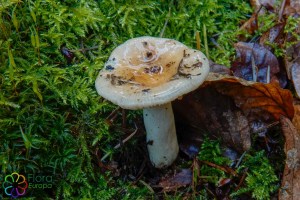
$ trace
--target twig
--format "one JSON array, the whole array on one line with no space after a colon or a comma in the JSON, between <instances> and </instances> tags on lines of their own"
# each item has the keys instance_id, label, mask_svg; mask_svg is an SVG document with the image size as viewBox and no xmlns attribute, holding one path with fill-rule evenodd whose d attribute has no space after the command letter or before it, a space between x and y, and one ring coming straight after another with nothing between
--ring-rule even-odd
<instances>
[{"instance_id":1,"label":"twig","mask_svg":"<svg viewBox=\"0 0 300 200\"><path fill-rule=\"evenodd\" d=\"M247 167L244 171L244 172L239 182L239 183L235 189L235 191L239 190L239 189L244 181L246 177L248 169Z\"/></svg>"},{"instance_id":2,"label":"twig","mask_svg":"<svg viewBox=\"0 0 300 200\"><path fill-rule=\"evenodd\" d=\"M115 115L115 114L122 108L118 107L116 109L112 111L108 117L105 119L108 119Z\"/></svg>"},{"instance_id":3,"label":"twig","mask_svg":"<svg viewBox=\"0 0 300 200\"><path fill-rule=\"evenodd\" d=\"M145 187L146 185L146 187L153 195L155 193L151 186L142 180L139 180L139 182L143 184Z\"/></svg>"},{"instance_id":4,"label":"twig","mask_svg":"<svg viewBox=\"0 0 300 200\"><path fill-rule=\"evenodd\" d=\"M196 31L196 41L197 47L196 45L197 50L201 50L201 42L200 35L199 31Z\"/></svg>"},{"instance_id":5,"label":"twig","mask_svg":"<svg viewBox=\"0 0 300 200\"><path fill-rule=\"evenodd\" d=\"M144 158L144 161L143 161L139 170L136 176L136 178L134 182L133 183L134 186L141 178L144 173L144 170L146 166L147 160L148 159Z\"/></svg>"},{"instance_id":6,"label":"twig","mask_svg":"<svg viewBox=\"0 0 300 200\"><path fill-rule=\"evenodd\" d=\"M225 49L221 47L213 37L211 37L210 40L218 49L223 50Z\"/></svg>"},{"instance_id":7,"label":"twig","mask_svg":"<svg viewBox=\"0 0 300 200\"><path fill-rule=\"evenodd\" d=\"M110 124L113 122L117 115L117 112L122 108L118 107L116 109L112 111L106 119L106 121Z\"/></svg>"},{"instance_id":8,"label":"twig","mask_svg":"<svg viewBox=\"0 0 300 200\"><path fill-rule=\"evenodd\" d=\"M205 49L206 53L206 57L208 58L209 61L209 55L208 46L207 33L206 26L207 25L203 24L203 30L204 44Z\"/></svg>"},{"instance_id":9,"label":"twig","mask_svg":"<svg viewBox=\"0 0 300 200\"><path fill-rule=\"evenodd\" d=\"M115 146L114 145L114 150L115 150L121 147L121 145L122 145L130 139L137 133L138 129L135 123L135 131L133 132L127 137L118 144ZM101 161L103 161L112 153L110 152L106 153L101 159Z\"/></svg>"},{"instance_id":10,"label":"twig","mask_svg":"<svg viewBox=\"0 0 300 200\"><path fill-rule=\"evenodd\" d=\"M245 151L241 156L235 166L235 168L238 168L241 162L245 155L246 155L247 151Z\"/></svg>"},{"instance_id":11,"label":"twig","mask_svg":"<svg viewBox=\"0 0 300 200\"><path fill-rule=\"evenodd\" d=\"M267 72L267 81L266 79L267 84L270 83L270 65L268 65Z\"/></svg>"},{"instance_id":12,"label":"twig","mask_svg":"<svg viewBox=\"0 0 300 200\"><path fill-rule=\"evenodd\" d=\"M251 57L252 72L253 76L253 81L256 82L257 80L257 66L255 65L254 54L252 54Z\"/></svg>"},{"instance_id":13,"label":"twig","mask_svg":"<svg viewBox=\"0 0 300 200\"><path fill-rule=\"evenodd\" d=\"M264 127L260 128L253 132L252 133L254 134L259 133L266 129L268 129L279 124L281 122L278 121L276 121Z\"/></svg>"},{"instance_id":14,"label":"twig","mask_svg":"<svg viewBox=\"0 0 300 200\"><path fill-rule=\"evenodd\" d=\"M161 31L159 36L160 38L163 37L165 30L169 20L171 13L171 7L169 7L169 11L167 16L162 30Z\"/></svg>"},{"instance_id":15,"label":"twig","mask_svg":"<svg viewBox=\"0 0 300 200\"><path fill-rule=\"evenodd\" d=\"M278 22L281 22L283 14L286 4L286 0L283 0L281 6L279 13Z\"/></svg>"},{"instance_id":16,"label":"twig","mask_svg":"<svg viewBox=\"0 0 300 200\"><path fill-rule=\"evenodd\" d=\"M237 176L237 174L234 170L230 168L226 168L210 162L206 161L200 161L203 163L212 167L216 168L225 172L234 176Z\"/></svg>"},{"instance_id":17,"label":"twig","mask_svg":"<svg viewBox=\"0 0 300 200\"><path fill-rule=\"evenodd\" d=\"M136 125L135 124L135 128L136 128L134 132L131 133L128 137L123 140L121 141L123 142L121 142L114 147L114 149L116 149L120 148L121 144L123 144L133 137L137 132L138 129Z\"/></svg>"},{"instance_id":18,"label":"twig","mask_svg":"<svg viewBox=\"0 0 300 200\"><path fill-rule=\"evenodd\" d=\"M212 195L214 196L215 199L216 197L216 195L206 186L204 186L207 191Z\"/></svg>"}]
</instances>

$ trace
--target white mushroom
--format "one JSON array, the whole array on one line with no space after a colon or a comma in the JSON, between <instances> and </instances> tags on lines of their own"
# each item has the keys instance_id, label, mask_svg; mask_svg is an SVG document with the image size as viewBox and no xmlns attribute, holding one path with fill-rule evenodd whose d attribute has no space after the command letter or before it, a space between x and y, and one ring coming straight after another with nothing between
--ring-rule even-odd
<instances>
[{"instance_id":1,"label":"white mushroom","mask_svg":"<svg viewBox=\"0 0 300 200\"><path fill-rule=\"evenodd\" d=\"M127 41L116 48L111 54L103 69L100 71L95 84L97 91L100 95L123 108L132 110L143 109L144 122L147 134L147 142L150 159L153 165L158 168L165 167L171 165L176 158L179 150L176 134L175 125L171 102L177 98L198 88L205 79L209 72L209 64L207 59L202 52L192 49L177 41L171 39L150 37L139 37Z\"/></svg>"}]
</instances>

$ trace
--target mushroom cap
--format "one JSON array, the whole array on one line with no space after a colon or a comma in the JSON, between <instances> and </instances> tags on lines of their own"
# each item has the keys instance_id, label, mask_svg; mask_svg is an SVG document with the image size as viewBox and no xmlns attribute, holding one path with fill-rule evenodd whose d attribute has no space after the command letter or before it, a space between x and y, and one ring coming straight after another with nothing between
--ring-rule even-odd
<instances>
[{"instance_id":1,"label":"mushroom cap","mask_svg":"<svg viewBox=\"0 0 300 200\"><path fill-rule=\"evenodd\" d=\"M177 41L172 39L145 36L131 39L114 49L104 67L99 73L95 85L98 94L123 108L132 110L161 105L172 101L179 97L196 89L203 83L209 72L209 64L208 60L202 52L192 49Z\"/></svg>"}]
</instances>

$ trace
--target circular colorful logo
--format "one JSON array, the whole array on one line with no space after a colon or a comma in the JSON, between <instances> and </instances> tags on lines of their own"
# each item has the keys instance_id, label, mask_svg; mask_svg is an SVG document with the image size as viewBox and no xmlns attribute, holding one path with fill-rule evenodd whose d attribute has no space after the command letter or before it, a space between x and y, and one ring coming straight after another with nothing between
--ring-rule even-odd
<instances>
[{"instance_id":1,"label":"circular colorful logo","mask_svg":"<svg viewBox=\"0 0 300 200\"><path fill-rule=\"evenodd\" d=\"M27 187L28 189L28 184L26 180L24 175L21 175L15 172L12 173L12 174L5 176L5 179L3 183L3 187L6 195L13 197L11 198L16 198L25 194Z\"/></svg>"}]
</instances>

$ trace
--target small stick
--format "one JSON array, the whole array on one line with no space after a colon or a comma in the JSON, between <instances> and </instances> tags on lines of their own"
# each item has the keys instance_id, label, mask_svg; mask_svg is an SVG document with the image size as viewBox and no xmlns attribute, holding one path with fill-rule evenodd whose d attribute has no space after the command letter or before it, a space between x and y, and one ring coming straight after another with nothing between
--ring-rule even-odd
<instances>
[{"instance_id":1,"label":"small stick","mask_svg":"<svg viewBox=\"0 0 300 200\"><path fill-rule=\"evenodd\" d=\"M204 43L206 54L207 59L209 59L208 43L207 36L206 26L204 23L203 25L203 31Z\"/></svg>"},{"instance_id":2,"label":"small stick","mask_svg":"<svg viewBox=\"0 0 300 200\"><path fill-rule=\"evenodd\" d=\"M144 170L146 166L147 160L146 158L145 158L141 165L141 166L138 173L137 173L135 181L133 182L133 186L134 185L141 179L143 174L144 174Z\"/></svg>"},{"instance_id":3,"label":"small stick","mask_svg":"<svg viewBox=\"0 0 300 200\"><path fill-rule=\"evenodd\" d=\"M210 38L210 41L219 49L224 50L217 42L214 38Z\"/></svg>"},{"instance_id":4,"label":"small stick","mask_svg":"<svg viewBox=\"0 0 300 200\"><path fill-rule=\"evenodd\" d=\"M136 125L135 124L135 128L136 128L134 132L133 132L121 142L114 147L114 149L117 149L121 147L121 144L123 144L133 137L137 132L138 129Z\"/></svg>"},{"instance_id":5,"label":"small stick","mask_svg":"<svg viewBox=\"0 0 300 200\"><path fill-rule=\"evenodd\" d=\"M267 72L267 84L270 83L270 65L268 65Z\"/></svg>"},{"instance_id":6,"label":"small stick","mask_svg":"<svg viewBox=\"0 0 300 200\"><path fill-rule=\"evenodd\" d=\"M127 137L114 147L115 150L121 147L121 145L128 141L130 139L136 134L138 129L135 123L135 128L136 128L134 132L133 132ZM112 153L110 152L106 153L101 159L101 161L103 161Z\"/></svg>"},{"instance_id":7,"label":"small stick","mask_svg":"<svg viewBox=\"0 0 300 200\"><path fill-rule=\"evenodd\" d=\"M207 191L212 195L213 195L215 199L216 195L206 186L204 186Z\"/></svg>"},{"instance_id":8,"label":"small stick","mask_svg":"<svg viewBox=\"0 0 300 200\"><path fill-rule=\"evenodd\" d=\"M264 127L260 128L253 132L251 133L259 133L264 130L270 128L279 124L281 122L278 121L276 121Z\"/></svg>"},{"instance_id":9,"label":"small stick","mask_svg":"<svg viewBox=\"0 0 300 200\"><path fill-rule=\"evenodd\" d=\"M116 109L112 111L106 119L106 120L109 125L111 125L111 124L117 116L117 112L122 108L118 107Z\"/></svg>"},{"instance_id":10,"label":"small stick","mask_svg":"<svg viewBox=\"0 0 300 200\"><path fill-rule=\"evenodd\" d=\"M143 184L145 187L146 185L146 187L153 195L155 193L151 186L142 180L139 180L139 182Z\"/></svg>"},{"instance_id":11,"label":"small stick","mask_svg":"<svg viewBox=\"0 0 300 200\"><path fill-rule=\"evenodd\" d=\"M252 53L251 59L252 71L253 77L253 81L256 82L257 80L257 66L255 64L254 56Z\"/></svg>"},{"instance_id":12,"label":"small stick","mask_svg":"<svg viewBox=\"0 0 300 200\"><path fill-rule=\"evenodd\" d=\"M237 176L237 173L232 169L228 168L228 169L224 167L218 165L207 161L200 161L203 163L212 167L216 168L225 172L234 176Z\"/></svg>"},{"instance_id":13,"label":"small stick","mask_svg":"<svg viewBox=\"0 0 300 200\"><path fill-rule=\"evenodd\" d=\"M169 20L171 13L171 9L169 6L169 11L164 24L162 31L161 31L159 36L160 38L163 37L165 30Z\"/></svg>"},{"instance_id":14,"label":"small stick","mask_svg":"<svg viewBox=\"0 0 300 200\"><path fill-rule=\"evenodd\" d=\"M118 107L116 109L111 112L111 114L105 119L108 119L115 115L115 114L122 108Z\"/></svg>"},{"instance_id":15,"label":"small stick","mask_svg":"<svg viewBox=\"0 0 300 200\"><path fill-rule=\"evenodd\" d=\"M236 167L237 169L240 164L245 155L246 155L247 151L245 151L241 156L235 166L235 169Z\"/></svg>"},{"instance_id":16,"label":"small stick","mask_svg":"<svg viewBox=\"0 0 300 200\"><path fill-rule=\"evenodd\" d=\"M200 35L199 31L196 31L196 43L197 47L196 45L197 50L201 50L201 42Z\"/></svg>"},{"instance_id":17,"label":"small stick","mask_svg":"<svg viewBox=\"0 0 300 200\"><path fill-rule=\"evenodd\" d=\"M248 169L247 167L244 171L244 172L239 182L239 183L235 189L235 191L239 190L239 189L244 181L246 177Z\"/></svg>"},{"instance_id":18,"label":"small stick","mask_svg":"<svg viewBox=\"0 0 300 200\"><path fill-rule=\"evenodd\" d=\"M283 14L286 4L286 0L283 0L281 6L279 13L278 22L281 22Z\"/></svg>"}]
</instances>

